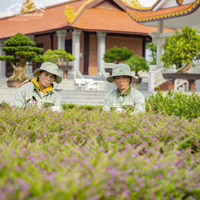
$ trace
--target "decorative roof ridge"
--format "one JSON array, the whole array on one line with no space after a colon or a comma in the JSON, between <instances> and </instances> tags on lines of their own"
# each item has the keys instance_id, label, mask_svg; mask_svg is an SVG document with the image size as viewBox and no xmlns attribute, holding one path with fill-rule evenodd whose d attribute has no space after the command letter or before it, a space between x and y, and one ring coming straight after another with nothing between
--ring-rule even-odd
<instances>
[{"instance_id":1,"label":"decorative roof ridge","mask_svg":"<svg viewBox=\"0 0 200 200\"><path fill-rule=\"evenodd\" d=\"M137 5L136 7L132 7L128 4L130 3L126 3L130 0L122 0L120 1L124 3L123 4L127 7L126 8L133 10L142 11L140 10L145 10L146 12L146 10L150 11L152 7L147 7L139 5L140 6Z\"/></svg>"},{"instance_id":2,"label":"decorative roof ridge","mask_svg":"<svg viewBox=\"0 0 200 200\"><path fill-rule=\"evenodd\" d=\"M77 20L80 16L81 14L85 9L93 7L104 1L107 1L105 0L89 0L85 2L84 2L77 12L74 15L73 20L69 23L73 25ZM120 8L126 12L126 7L124 3L122 1L118 0L110 0L116 3Z\"/></svg>"},{"instance_id":3,"label":"decorative roof ridge","mask_svg":"<svg viewBox=\"0 0 200 200\"><path fill-rule=\"evenodd\" d=\"M135 17L132 13L127 10L128 15L134 20L139 23L146 22L161 20L175 17L180 16L182 16L187 15L193 13L199 6L200 8L200 0L198 0L193 3L192 2L190 7L189 7L185 10L174 12L166 14L159 14L155 16L139 18ZM178 7L182 7L190 4L186 4L187 5L182 5ZM158 12L156 11L148 11L151 12ZM164 8L167 9L171 9L169 8Z\"/></svg>"},{"instance_id":4,"label":"decorative roof ridge","mask_svg":"<svg viewBox=\"0 0 200 200\"><path fill-rule=\"evenodd\" d=\"M80 1L83 1L81 0L71 0L67 1L60 3L52 5L45 7L38 8L38 10L29 12L29 13L40 12L41 12L41 9L44 10L53 8L64 5ZM27 13L23 14L18 13L21 15L19 15L15 14L7 16L1 17L0 16L0 20L8 19L11 18L20 16L27 15Z\"/></svg>"},{"instance_id":5,"label":"decorative roof ridge","mask_svg":"<svg viewBox=\"0 0 200 200\"><path fill-rule=\"evenodd\" d=\"M83 11L88 4L96 0L89 0L85 2L84 2L78 10L79 11L75 12L73 6L68 6L66 5L65 13L64 13L66 17L69 24L71 24L75 23L75 22ZM68 15L68 14L70 10L70 15Z\"/></svg>"}]
</instances>

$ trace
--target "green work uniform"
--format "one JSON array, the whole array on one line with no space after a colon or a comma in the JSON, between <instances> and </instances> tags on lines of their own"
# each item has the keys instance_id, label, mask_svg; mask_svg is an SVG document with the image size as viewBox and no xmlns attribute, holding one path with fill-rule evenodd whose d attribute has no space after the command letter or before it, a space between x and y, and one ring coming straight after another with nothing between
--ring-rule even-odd
<instances>
[{"instance_id":1,"label":"green work uniform","mask_svg":"<svg viewBox=\"0 0 200 200\"><path fill-rule=\"evenodd\" d=\"M130 114L136 114L140 112L145 112L145 98L143 94L134 88L130 87L129 88L124 94L121 94L118 88L113 90L105 97L104 102L103 110L106 111L108 111L115 107L116 108L120 108L121 110L125 110L126 108L126 106L132 107L132 113Z\"/></svg>"},{"instance_id":2,"label":"green work uniform","mask_svg":"<svg viewBox=\"0 0 200 200\"><path fill-rule=\"evenodd\" d=\"M47 91L43 96L42 92L40 93L37 88L35 84L32 82L30 82L22 86L17 90L14 100L14 102L13 106L19 108L27 107L36 105L38 109L41 109L48 106L50 107L52 106L56 106L60 108L60 109L62 108L61 105L60 101L61 101L60 95L54 90L50 91Z\"/></svg>"}]
</instances>

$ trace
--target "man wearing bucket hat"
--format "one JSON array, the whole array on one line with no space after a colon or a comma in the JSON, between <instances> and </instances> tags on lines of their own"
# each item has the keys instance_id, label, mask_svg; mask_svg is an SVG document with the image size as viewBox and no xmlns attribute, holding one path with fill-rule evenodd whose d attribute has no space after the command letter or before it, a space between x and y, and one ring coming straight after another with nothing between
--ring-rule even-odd
<instances>
[{"instance_id":1,"label":"man wearing bucket hat","mask_svg":"<svg viewBox=\"0 0 200 200\"><path fill-rule=\"evenodd\" d=\"M29 80L29 82L21 86L17 91L15 97L13 106L19 108L27 107L30 106L37 105L38 109L41 109L45 107L51 107L52 110L61 110L60 97L58 93L53 89L53 83L54 81L59 84L62 80L61 76L58 73L58 66L55 64L48 62L46 62L42 64L40 68L36 69L33 73L35 77Z\"/></svg>"},{"instance_id":2,"label":"man wearing bucket hat","mask_svg":"<svg viewBox=\"0 0 200 200\"><path fill-rule=\"evenodd\" d=\"M134 88L130 86L130 85L132 78L135 78L131 75L131 71L130 68L127 64L123 64L122 63L115 65L112 72L112 76L107 77L107 81L111 83L115 83L117 87L118 88L113 90L105 97L104 102L103 111L108 111L114 109L120 111L124 111L128 110L131 111L131 114L136 114L140 112L145 112L145 99L143 94Z\"/></svg>"}]
</instances>

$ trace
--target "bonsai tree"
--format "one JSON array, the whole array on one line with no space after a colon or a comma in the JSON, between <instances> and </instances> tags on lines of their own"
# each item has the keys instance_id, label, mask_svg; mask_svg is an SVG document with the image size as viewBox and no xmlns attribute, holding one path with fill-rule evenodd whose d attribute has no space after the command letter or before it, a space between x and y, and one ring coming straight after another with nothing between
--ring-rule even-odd
<instances>
[{"instance_id":1,"label":"bonsai tree","mask_svg":"<svg viewBox=\"0 0 200 200\"><path fill-rule=\"evenodd\" d=\"M121 62L126 60L132 56L133 52L132 50L128 50L126 47L120 48L119 48L115 46L109 50L106 50L105 55L104 53L104 58L103 58L106 63L115 63L117 64Z\"/></svg>"},{"instance_id":2,"label":"bonsai tree","mask_svg":"<svg viewBox=\"0 0 200 200\"><path fill-rule=\"evenodd\" d=\"M147 71L148 73L149 69L149 64L148 66L147 62L144 57L140 57L137 55L133 55L135 56L131 56L127 61L126 59L125 63L130 66L131 71L134 71L135 72L135 76L138 76L140 78L139 74L137 73L140 71Z\"/></svg>"},{"instance_id":3,"label":"bonsai tree","mask_svg":"<svg viewBox=\"0 0 200 200\"><path fill-rule=\"evenodd\" d=\"M184 73L188 71L192 66L192 61L200 58L200 53L199 55L200 49L200 35L198 35L197 30L186 26L181 31L181 32L176 31L175 34L167 38L167 42L164 46L164 53L161 57L161 61L163 61L163 67L169 68L174 64L175 64L177 69L183 68L179 71Z\"/></svg>"},{"instance_id":4,"label":"bonsai tree","mask_svg":"<svg viewBox=\"0 0 200 200\"><path fill-rule=\"evenodd\" d=\"M59 66L67 66L69 65L69 61L73 61L75 58L69 53L68 53L64 50L63 49L55 50L48 49L43 55L42 58L44 63L45 62L51 62L57 64Z\"/></svg>"},{"instance_id":5,"label":"bonsai tree","mask_svg":"<svg viewBox=\"0 0 200 200\"><path fill-rule=\"evenodd\" d=\"M41 55L40 55L43 51L43 49L35 46L35 42L33 41L28 37L20 33L19 33L5 41L5 47L1 48L8 54L4 56L0 56L0 60L3 60L10 63L14 70L13 75L9 77L8 81L23 81L29 78L26 73L26 63L28 62L31 64L33 64L40 61L41 59Z\"/></svg>"}]
</instances>

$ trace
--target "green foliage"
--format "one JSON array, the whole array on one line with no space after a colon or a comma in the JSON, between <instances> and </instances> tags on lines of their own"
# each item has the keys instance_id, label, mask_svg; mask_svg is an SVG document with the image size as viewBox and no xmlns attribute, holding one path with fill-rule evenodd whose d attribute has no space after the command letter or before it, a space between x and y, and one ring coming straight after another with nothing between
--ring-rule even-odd
<instances>
[{"instance_id":1,"label":"green foliage","mask_svg":"<svg viewBox=\"0 0 200 200\"><path fill-rule=\"evenodd\" d=\"M175 34L168 38L167 37L167 42L164 46L164 53L161 57L161 61L163 61L163 66L169 68L175 63L177 70L185 65L189 64L195 59L199 59L200 47L200 35L198 34L196 29L190 28L186 26L186 27L181 30L181 32L176 31Z\"/></svg>"},{"instance_id":2,"label":"green foliage","mask_svg":"<svg viewBox=\"0 0 200 200\"><path fill-rule=\"evenodd\" d=\"M8 103L4 101L3 100L0 104L0 107L6 108L10 107L9 103Z\"/></svg>"},{"instance_id":3,"label":"green foliage","mask_svg":"<svg viewBox=\"0 0 200 200\"><path fill-rule=\"evenodd\" d=\"M157 47L154 43L150 42L146 43L146 49L148 49L150 51L151 55L150 56L152 59L152 61L147 64L152 65L156 65L156 61Z\"/></svg>"},{"instance_id":4,"label":"green foliage","mask_svg":"<svg viewBox=\"0 0 200 200\"><path fill-rule=\"evenodd\" d=\"M19 61L24 60L27 62L33 63L32 62L32 61L37 55L42 53L43 51L43 49L35 46L35 42L30 39L29 37L24 35L20 33L17 34L10 38L5 41L5 47L1 48L7 53L8 53L8 56L0 56L0 60L3 60L8 61L13 64L17 62L18 63L22 63ZM23 65L22 67L24 67Z\"/></svg>"},{"instance_id":5,"label":"green foliage","mask_svg":"<svg viewBox=\"0 0 200 200\"><path fill-rule=\"evenodd\" d=\"M148 66L146 59L144 57L140 57L137 55L133 55L135 56L131 56L127 61L126 59L125 63L130 66L131 71L135 71L136 73L136 75L138 75L138 71L147 71L148 73L149 69L149 64Z\"/></svg>"},{"instance_id":6,"label":"green foliage","mask_svg":"<svg viewBox=\"0 0 200 200\"><path fill-rule=\"evenodd\" d=\"M5 41L5 45L8 47L12 47L25 46L29 46L31 47L35 45L35 42L28 37L24 35L21 33L17 33L17 34L10 38L9 38Z\"/></svg>"},{"instance_id":7,"label":"green foliage","mask_svg":"<svg viewBox=\"0 0 200 200\"><path fill-rule=\"evenodd\" d=\"M162 92L163 91L159 91L154 95L150 96L148 100L145 100L148 102L151 111L157 113L159 112L168 115L175 115L181 118L186 118L190 120L194 119L195 118L200 117L200 97L197 93L193 92L192 93L191 95L185 94L181 93L183 92L177 92L179 91L173 92L170 88L165 96L164 96Z\"/></svg>"},{"instance_id":8,"label":"green foliage","mask_svg":"<svg viewBox=\"0 0 200 200\"><path fill-rule=\"evenodd\" d=\"M54 63L58 65L68 65L69 60L70 61L73 61L75 58L69 53L68 53L64 50L63 49L55 50L48 49L43 55L43 62L50 62Z\"/></svg>"},{"instance_id":9,"label":"green foliage","mask_svg":"<svg viewBox=\"0 0 200 200\"><path fill-rule=\"evenodd\" d=\"M200 195L199 182L200 184L200 172L199 168L200 160L200 142L199 138L200 132L199 126L200 122L200 118L195 119L191 122L187 120L183 120L175 116L168 116L151 112L135 116L127 116L126 114L113 112L109 113L103 113L97 109L89 111L85 109L67 109L60 113L48 110L20 109L14 110L0 107L0 190L2 199L26 199L59 200L63 199L72 200L91 200L95 199L108 200L138 200L175 199L179 200L184 199L199 199Z\"/></svg>"},{"instance_id":10,"label":"green foliage","mask_svg":"<svg viewBox=\"0 0 200 200\"><path fill-rule=\"evenodd\" d=\"M33 41L28 37L20 33L17 33L17 34L10 38L5 41L5 47L1 48L8 54L4 56L0 56L0 60L3 60L10 63L14 70L13 75L8 79L13 81L16 80L23 81L29 78L26 74L26 63L28 62L31 64L41 61L41 55L40 55L43 51L43 49L36 46L35 42Z\"/></svg>"},{"instance_id":11,"label":"green foliage","mask_svg":"<svg viewBox=\"0 0 200 200\"><path fill-rule=\"evenodd\" d=\"M65 110L70 109L74 109L79 110L80 109L84 109L89 111L98 109L102 110L103 106L99 106L87 105L78 105L70 103L70 104L63 103L62 106L63 109Z\"/></svg>"},{"instance_id":12,"label":"green foliage","mask_svg":"<svg viewBox=\"0 0 200 200\"><path fill-rule=\"evenodd\" d=\"M116 64L122 61L124 61L131 57L133 53L133 51L126 48L127 47L119 48L115 46L109 50L106 50L105 55L104 53L104 58L103 58L106 63L116 63Z\"/></svg>"}]
</instances>

